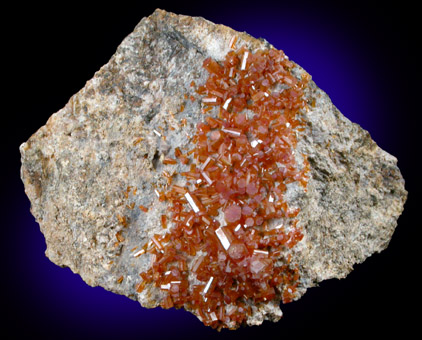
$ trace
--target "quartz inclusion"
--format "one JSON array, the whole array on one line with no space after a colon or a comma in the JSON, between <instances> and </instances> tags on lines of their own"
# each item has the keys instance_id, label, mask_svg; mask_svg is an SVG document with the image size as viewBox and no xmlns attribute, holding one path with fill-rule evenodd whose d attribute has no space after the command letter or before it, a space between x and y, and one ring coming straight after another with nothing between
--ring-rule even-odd
<instances>
[{"instance_id":1,"label":"quartz inclusion","mask_svg":"<svg viewBox=\"0 0 422 340\"><path fill-rule=\"evenodd\" d=\"M192 149L192 139L205 116L214 117L218 108L203 113L214 97L197 90L235 45L251 53L273 49L269 43L200 18L194 18L156 10L150 17L142 19L135 29L122 43L112 57L77 94L24 144L20 148L22 159L21 176L31 203L31 210L39 224L47 243L46 255L57 265L69 267L90 285L97 285L139 301L144 307L171 306L162 288L149 283L140 289L141 274L149 271L155 255L145 250L144 246L153 243L159 251L159 235L164 235L173 223L165 193L171 179L183 186L175 175L192 171L186 151ZM343 116L331 102L327 95L309 79L303 95L308 108L301 111L301 127L295 131L294 151L299 162L303 162L299 155L307 155L306 192L301 184L288 183L282 198L287 205L298 209L295 217L301 235L294 247L288 248L282 255L295 265L299 279L291 299L297 299L319 282L331 278L344 278L352 269L353 265L386 248L392 236L407 196L396 159L378 147L366 131ZM250 325L260 324L266 319L276 321L282 316L279 303L282 297L278 295L273 299L246 302L242 308L249 311L243 322ZM218 241L235 257L246 251L241 245L230 251L230 236L219 227L214 231ZM220 217L235 225L240 218L238 208L226 205ZM190 258L186 266L200 268L202 254L198 252ZM297 80L308 74L298 65L292 63L291 73ZM208 277L203 282L205 293L213 289L215 282ZM252 93L252 101L266 100L264 91ZM251 266L252 272L259 273L266 263L258 261ZM194 196L184 196L193 210L199 209ZM237 138L238 130L225 126L223 133ZM259 138L249 141L252 148L264 148ZM187 306L189 310L204 321L204 314ZM237 103L219 103L224 110ZM255 215L253 221L244 219L245 224L257 224ZM254 196L256 189L249 185L248 193ZM220 137L215 132L209 139L218 141ZM203 182L214 180L206 172ZM220 315L210 314L210 324ZM191 273L188 278L193 284L197 278ZM227 327L236 328L239 324L233 323ZM243 72L243 62L241 58L239 67Z\"/></svg>"}]
</instances>

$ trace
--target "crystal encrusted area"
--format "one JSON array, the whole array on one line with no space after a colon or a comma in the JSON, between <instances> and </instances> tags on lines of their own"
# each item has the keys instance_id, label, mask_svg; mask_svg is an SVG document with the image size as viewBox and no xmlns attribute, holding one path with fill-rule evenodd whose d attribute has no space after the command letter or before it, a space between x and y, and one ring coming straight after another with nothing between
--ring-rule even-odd
<instances>
[{"instance_id":1,"label":"crystal encrusted area","mask_svg":"<svg viewBox=\"0 0 422 340\"><path fill-rule=\"evenodd\" d=\"M139 293L150 283L162 291L161 307L184 307L194 312L204 324L217 328L237 328L252 313L251 304L273 300L289 302L294 298L299 278L298 270L287 252L302 239L303 235L296 219L300 209L290 206L283 198L289 183L297 182L305 191L308 179L309 165L304 154L296 157L297 132L302 128L298 113L306 107L303 92L310 78L306 73L299 79L291 72L295 65L280 51L272 49L253 52L245 47L230 51L222 63L207 57L203 64L209 75L206 83L198 88L203 107L204 118L197 126L193 148L184 155L176 146L173 158L162 163L170 165L178 161L187 166L189 170L176 175L174 183L158 197L168 202L169 218L161 217L166 233L154 235L139 253L149 253L152 258L151 267L140 275L142 279L136 288ZM183 176L184 180L177 183L177 176Z\"/></svg>"}]
</instances>

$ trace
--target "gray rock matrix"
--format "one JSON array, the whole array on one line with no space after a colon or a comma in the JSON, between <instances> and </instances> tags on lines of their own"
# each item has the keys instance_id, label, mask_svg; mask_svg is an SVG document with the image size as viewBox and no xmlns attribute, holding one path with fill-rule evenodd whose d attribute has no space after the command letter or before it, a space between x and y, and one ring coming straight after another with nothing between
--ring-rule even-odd
<instances>
[{"instance_id":1,"label":"gray rock matrix","mask_svg":"<svg viewBox=\"0 0 422 340\"><path fill-rule=\"evenodd\" d=\"M203 84L208 75L202 64L207 56L221 61L228 51L233 35L238 37L237 46L246 45L253 51L272 47L268 42L211 22L199 17L190 17L157 10L150 16L142 19L131 34L125 38L112 57L79 92L72 96L66 106L50 117L46 124L21 145L21 177L31 204L31 211L39 224L47 243L46 255L55 264L69 268L91 286L99 286L138 301L145 307L151 308L159 305L160 289L149 286L141 293L136 293L136 284L140 282L139 273L147 269L151 262L149 255L133 256L156 233L163 233L160 216L167 213L166 203L158 200L155 191L166 183L161 171L175 173L187 169L182 165L163 165L164 156L174 157L174 146L190 148L196 124L203 119L200 100L186 100L184 94L196 95L190 83ZM304 238L292 251L293 261L299 266L301 279L297 299L309 288L326 279L343 278L353 269L353 265L386 248L392 236L407 197L403 179L397 165L397 159L378 147L367 132L341 114L322 90L311 80L305 98L312 104L303 115L306 130L298 132L297 155L306 154L310 164L310 177L307 193L292 185L285 196L290 206L300 206L299 225L303 228ZM278 301L255 305L247 323L251 325L261 324L266 319L277 321L282 315ZM298 75L306 71L296 65L294 72ZM147 213L139 209L139 204L150 208ZM124 215L127 219L127 225L121 221Z\"/></svg>"}]
</instances>

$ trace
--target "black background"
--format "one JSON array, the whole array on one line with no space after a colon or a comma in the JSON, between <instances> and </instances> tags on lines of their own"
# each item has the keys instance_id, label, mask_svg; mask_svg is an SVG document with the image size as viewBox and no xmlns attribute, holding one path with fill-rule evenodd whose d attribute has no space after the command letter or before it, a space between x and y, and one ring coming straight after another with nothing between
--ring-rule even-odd
<instances>
[{"instance_id":1,"label":"black background","mask_svg":"<svg viewBox=\"0 0 422 340\"><path fill-rule=\"evenodd\" d=\"M156 1L149 4L122 1L93 5L89 3L63 2L56 4L21 4L2 8L2 72L3 76L2 109L3 144L7 155L2 157L2 202L3 218L1 238L2 257L4 265L2 269L1 324L6 339L114 339L131 338L180 339L203 338L242 339L304 337L386 336L394 333L405 338L415 331L420 314L420 290L417 277L420 266L419 240L418 235L421 224L416 218L418 177L420 100L416 92L419 69L413 46L421 43L416 38L416 9L405 2L377 5L366 2L292 2L268 0L254 3L245 1L183 2ZM262 326L218 333L204 326L190 314L183 311L146 310L127 298L110 293L99 287L91 288L69 270L54 265L44 256L45 242L37 224L29 211L30 206L19 177L20 157L18 147L46 122L49 116L60 109L112 55L120 43L144 16L150 15L156 7L180 14L199 16L266 39L306 69L346 116L364 127L381 147L398 158L398 164L406 181L409 197L389 247L380 254L375 254L361 264L345 279L322 282L319 288L310 289L300 301L283 306L284 318L276 324L265 322Z\"/></svg>"}]
</instances>

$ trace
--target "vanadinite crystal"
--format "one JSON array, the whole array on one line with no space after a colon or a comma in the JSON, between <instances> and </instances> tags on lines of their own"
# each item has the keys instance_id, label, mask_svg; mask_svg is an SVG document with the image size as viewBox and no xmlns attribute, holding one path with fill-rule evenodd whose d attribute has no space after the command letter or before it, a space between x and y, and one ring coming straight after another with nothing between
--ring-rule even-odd
<instances>
[{"instance_id":1,"label":"vanadinite crystal","mask_svg":"<svg viewBox=\"0 0 422 340\"><path fill-rule=\"evenodd\" d=\"M308 80L306 73L300 80L290 72L294 65L282 52L275 49L261 50L253 53L244 46L228 53L222 63L206 58L202 66L210 73L206 83L197 89L203 104L203 121L197 125L193 148L187 152L191 159L184 159L183 164L189 163L189 170L174 176L175 183L158 196L168 202L171 220L162 219L163 228L168 228L166 232L154 235L143 249L152 256L150 269L140 274L142 278L137 289L140 293L148 283L161 289L162 295L161 304L163 308L184 307L195 312L204 324L220 329L225 327L237 328L251 312L251 304L274 299L286 303L294 298L299 277L297 267L286 254L286 249L294 247L303 236L295 218L299 212L298 208L288 206L283 197L288 183L297 182L306 190L309 166L305 155L295 155L296 135L301 126L298 113L306 107L302 94ZM163 164L174 164L176 159L180 159L181 151L176 147L173 158L165 158Z\"/></svg>"}]
</instances>

